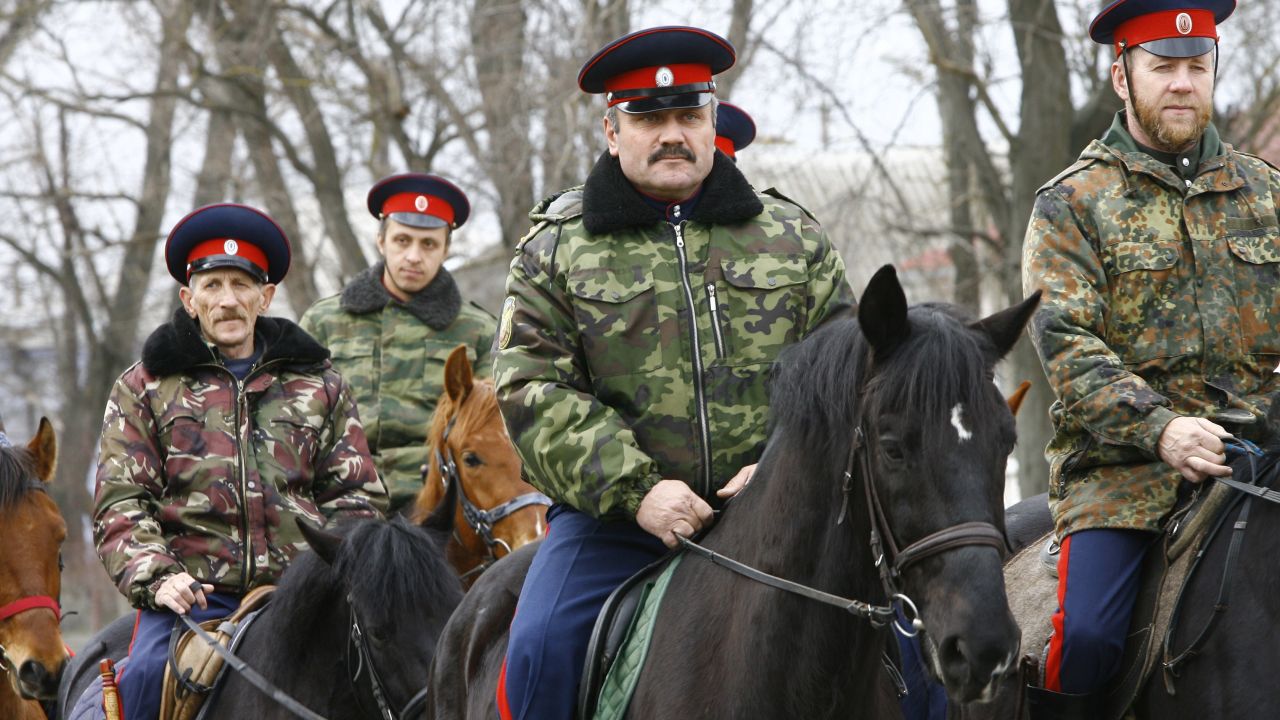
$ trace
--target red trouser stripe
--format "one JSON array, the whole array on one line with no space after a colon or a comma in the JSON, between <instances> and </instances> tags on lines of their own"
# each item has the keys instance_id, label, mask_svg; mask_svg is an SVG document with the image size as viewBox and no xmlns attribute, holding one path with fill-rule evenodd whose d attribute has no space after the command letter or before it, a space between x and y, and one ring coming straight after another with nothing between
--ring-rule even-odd
<instances>
[{"instance_id":1,"label":"red trouser stripe","mask_svg":"<svg viewBox=\"0 0 1280 720\"><path fill-rule=\"evenodd\" d=\"M506 694L506 672L507 668L506 659L504 658L497 684L496 698L497 708L501 720L513 720Z\"/></svg>"},{"instance_id":2,"label":"red trouser stripe","mask_svg":"<svg viewBox=\"0 0 1280 720\"><path fill-rule=\"evenodd\" d=\"M1061 692L1061 684L1060 673L1062 665L1065 612L1065 601L1068 578L1069 554L1072 537L1068 536L1061 543L1058 564L1058 574L1059 578L1057 595L1059 603L1058 609L1052 617L1053 632L1050 639L1045 661L1045 688L1054 692Z\"/></svg>"}]
</instances>

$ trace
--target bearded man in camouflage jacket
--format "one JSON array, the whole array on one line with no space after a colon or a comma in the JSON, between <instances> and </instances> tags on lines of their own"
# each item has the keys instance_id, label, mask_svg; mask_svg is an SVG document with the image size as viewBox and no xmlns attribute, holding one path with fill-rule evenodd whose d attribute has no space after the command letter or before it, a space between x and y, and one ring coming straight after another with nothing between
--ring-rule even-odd
<instances>
[{"instance_id":1,"label":"bearded man in camouflage jacket","mask_svg":"<svg viewBox=\"0 0 1280 720\"><path fill-rule=\"evenodd\" d=\"M320 300L303 315L299 324L332 351L334 364L353 387L371 450L390 493L392 512L408 509L422 486L424 466L432 455L425 439L432 415L444 388L443 371L446 359L457 346L463 345L477 377L488 377L496 320L488 311L463 300L450 272L443 266L456 230L468 220L470 208L466 195L452 183L436 175L409 173L387 177L373 186L366 199L369 212L380 221L376 245L382 261L355 276L340 294Z\"/></svg>"},{"instance_id":2,"label":"bearded man in camouflage jacket","mask_svg":"<svg viewBox=\"0 0 1280 720\"><path fill-rule=\"evenodd\" d=\"M732 65L735 53L726 40L697 28L672 27L643 31L615 40L588 62L578 79L583 91L611 93L603 130L608 146L584 185L546 200L530 215L536 226L523 240L512 263L494 358L494 374L505 421L532 483L554 500L547 533L522 588L497 699L502 718L570 719L590 629L605 598L625 579L713 521L713 505L741 490L765 445L767 375L780 351L853 302L841 259L814 218L780 195L755 192L729 159L715 150L714 75Z\"/></svg>"},{"instance_id":3,"label":"bearded man in camouflage jacket","mask_svg":"<svg viewBox=\"0 0 1280 720\"><path fill-rule=\"evenodd\" d=\"M146 340L142 361L125 371L113 389L104 415L94 512L94 537L101 560L120 590L139 611L129 658L122 663L118 681L126 718L144 720L157 717L169 634L181 613L202 621L228 615L251 588L276 582L292 558L306 547L296 520L322 526L346 518L381 517L388 498L370 457L350 387L328 362L328 352L296 325L286 320L262 317L289 265L289 241L268 216L247 206L226 204L198 209L177 224L166 241L166 261L179 284L183 307Z\"/></svg>"},{"instance_id":4,"label":"bearded man in camouflage jacket","mask_svg":"<svg viewBox=\"0 0 1280 720\"><path fill-rule=\"evenodd\" d=\"M1030 689L1034 718L1097 717L1099 692L1119 665L1145 555L1174 504L1180 482L1200 483L1210 477L1229 475L1223 442L1232 432L1250 434L1261 428L1279 385L1275 371L1280 355L1280 228L1277 223L1280 171L1222 142L1210 121L1216 62L1216 26L1234 10L1234 0L1117 0L1094 19L1090 33L1096 42L1114 45L1113 86L1126 106L1102 139L1089 144L1077 162L1039 191L1024 247L1024 288L1045 291L1030 331L1058 400L1050 410L1056 433L1046 451L1051 465L1050 495L1059 538L1059 607L1045 663L1045 688Z\"/></svg>"}]
</instances>

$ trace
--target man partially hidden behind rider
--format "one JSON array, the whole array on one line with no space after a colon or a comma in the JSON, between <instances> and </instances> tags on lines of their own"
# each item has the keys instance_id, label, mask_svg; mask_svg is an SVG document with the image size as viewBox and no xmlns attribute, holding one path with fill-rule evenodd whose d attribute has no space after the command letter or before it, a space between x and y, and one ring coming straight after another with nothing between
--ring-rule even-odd
<instances>
[{"instance_id":1,"label":"man partially hidden behind rider","mask_svg":"<svg viewBox=\"0 0 1280 720\"><path fill-rule=\"evenodd\" d=\"M817 222L800 207L776 194L756 193L729 158L715 150L714 74L732 66L735 52L726 40L698 28L672 27L643 30L613 41L586 63L578 79L584 92L607 94L608 108L602 127L607 146L584 185L541 202L531 215L534 224L512 262L496 346L494 372L505 421L532 483L558 503L548 512L550 529L530 568L520 597L497 697L502 718L571 719L589 634L600 606L615 587L686 537L710 526L715 505L742 489L765 444L766 377L779 352L853 301L841 260Z\"/></svg>"},{"instance_id":2,"label":"man partially hidden behind rider","mask_svg":"<svg viewBox=\"0 0 1280 720\"><path fill-rule=\"evenodd\" d=\"M1233 432L1249 434L1261 426L1278 385L1274 367L1280 352L1280 310L1274 282L1280 269L1280 229L1277 224L1280 171L1224 143L1210 120L1217 65L1217 25L1234 11L1234 0L1117 0L1095 17L1089 32L1095 41L1115 47L1112 84L1125 106L1103 138L1088 145L1076 163L1039 191L1024 247L1024 288L1045 291L1030 331L1058 400L1050 410L1056 433L1046 452L1051 465L1050 494L1060 547L1058 607L1045 662L1045 688L1029 688L1033 718L1092 718L1098 716L1098 696L1119 665L1137 592L1144 555L1153 546L1181 483L1228 475L1223 441Z\"/></svg>"},{"instance_id":3,"label":"man partially hidden behind rider","mask_svg":"<svg viewBox=\"0 0 1280 720\"><path fill-rule=\"evenodd\" d=\"M166 242L166 265L180 287L181 308L146 340L141 361L124 372L112 390L105 413L98 468L93 531L100 559L119 588L139 611L129 657L122 664L118 679L125 718L143 720L157 717L170 631L185 612L201 621L228 615L248 590L277 581L288 562L306 546L295 519L323 526L341 518L378 517L386 509L387 495L370 456L350 388L329 363L327 351L291 321L263 316L289 266L289 242L275 222L259 211L242 205L222 204L198 209L176 224Z\"/></svg>"}]
</instances>

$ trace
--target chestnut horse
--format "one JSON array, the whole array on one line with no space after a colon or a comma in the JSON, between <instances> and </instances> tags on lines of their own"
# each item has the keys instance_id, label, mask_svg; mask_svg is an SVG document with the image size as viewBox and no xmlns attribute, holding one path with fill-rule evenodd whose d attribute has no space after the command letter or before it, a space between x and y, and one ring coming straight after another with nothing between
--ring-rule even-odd
<instances>
[{"instance_id":1,"label":"chestnut horse","mask_svg":"<svg viewBox=\"0 0 1280 720\"><path fill-rule=\"evenodd\" d=\"M545 513L551 501L522 479L521 464L502 421L492 380L475 379L464 346L459 346L448 357L444 372L445 391L439 401L428 434L428 446L433 448L423 487L416 500L413 516L416 522L428 517L445 496L450 483L458 483L455 530L446 555L468 588L485 568L514 550L541 537L546 530Z\"/></svg>"},{"instance_id":2,"label":"chestnut horse","mask_svg":"<svg viewBox=\"0 0 1280 720\"><path fill-rule=\"evenodd\" d=\"M0 718L7 720L44 719L40 702L54 699L68 655L59 630L60 547L66 535L66 525L47 489L56 465L56 441L50 421L42 417L37 434L24 446L15 446L7 439L0 421L0 538L4 538L4 550L0 554L0 672L6 676L0 684Z\"/></svg>"}]
</instances>

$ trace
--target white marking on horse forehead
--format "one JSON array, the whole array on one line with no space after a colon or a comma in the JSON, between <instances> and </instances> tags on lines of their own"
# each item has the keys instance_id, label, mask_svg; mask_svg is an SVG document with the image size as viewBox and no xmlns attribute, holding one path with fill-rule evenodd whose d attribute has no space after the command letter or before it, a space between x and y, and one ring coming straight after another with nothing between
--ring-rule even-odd
<instances>
[{"instance_id":1,"label":"white marking on horse forehead","mask_svg":"<svg viewBox=\"0 0 1280 720\"><path fill-rule=\"evenodd\" d=\"M960 441L964 442L972 439L972 433L965 427L962 417L964 407L962 402L953 407L951 411L951 424L956 430Z\"/></svg>"}]
</instances>

